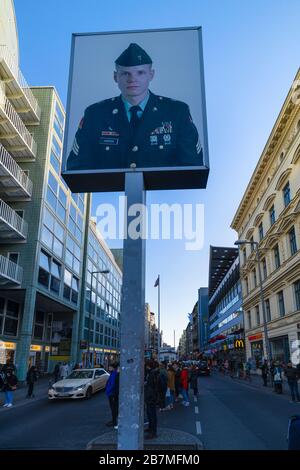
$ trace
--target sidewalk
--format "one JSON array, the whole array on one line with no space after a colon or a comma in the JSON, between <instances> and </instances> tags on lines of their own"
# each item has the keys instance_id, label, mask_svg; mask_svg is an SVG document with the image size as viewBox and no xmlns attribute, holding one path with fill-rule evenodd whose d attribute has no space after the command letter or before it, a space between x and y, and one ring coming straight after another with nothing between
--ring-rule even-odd
<instances>
[{"instance_id":1,"label":"sidewalk","mask_svg":"<svg viewBox=\"0 0 300 470\"><path fill-rule=\"evenodd\" d=\"M275 394L274 389L274 387L270 387L270 383L268 379L268 383L267 387L263 386L263 380L261 376L255 373L251 373L251 383L249 380L245 380L245 378L236 377L232 378L228 375L223 375L222 373L213 371L213 375L218 374L219 377L223 377L229 380L230 380L245 384L249 386L266 392L273 393ZM276 394L277 396L281 396L287 398L285 399L291 400L290 390L286 379L284 377L282 384L282 394Z\"/></svg>"},{"instance_id":2,"label":"sidewalk","mask_svg":"<svg viewBox=\"0 0 300 470\"><path fill-rule=\"evenodd\" d=\"M34 398L26 398L27 392L27 385L19 385L17 389L13 394L13 405L18 406L24 405L42 399L47 398L47 394L49 386L49 377L42 377L35 383L34 390ZM0 412L6 410L6 408L2 406L4 404L5 398L4 392L0 392Z\"/></svg>"}]
</instances>

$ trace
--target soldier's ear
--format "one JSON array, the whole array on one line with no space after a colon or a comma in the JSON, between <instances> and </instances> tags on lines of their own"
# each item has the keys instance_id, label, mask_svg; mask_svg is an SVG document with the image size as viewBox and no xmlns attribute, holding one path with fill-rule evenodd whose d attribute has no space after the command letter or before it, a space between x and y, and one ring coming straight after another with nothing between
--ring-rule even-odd
<instances>
[{"instance_id":1,"label":"soldier's ear","mask_svg":"<svg viewBox=\"0 0 300 470\"><path fill-rule=\"evenodd\" d=\"M113 75L114 80L117 84L117 72L115 71L114 70Z\"/></svg>"},{"instance_id":2,"label":"soldier's ear","mask_svg":"<svg viewBox=\"0 0 300 470\"><path fill-rule=\"evenodd\" d=\"M155 74L155 70L153 69L151 69L150 72L150 81L152 81L152 78L153 80Z\"/></svg>"}]
</instances>

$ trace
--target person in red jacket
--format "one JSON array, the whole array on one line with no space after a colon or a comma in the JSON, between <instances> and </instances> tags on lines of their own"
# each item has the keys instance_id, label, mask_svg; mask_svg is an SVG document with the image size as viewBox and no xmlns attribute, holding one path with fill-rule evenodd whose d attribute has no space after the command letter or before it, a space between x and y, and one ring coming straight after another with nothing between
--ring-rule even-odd
<instances>
[{"instance_id":1,"label":"person in red jacket","mask_svg":"<svg viewBox=\"0 0 300 470\"><path fill-rule=\"evenodd\" d=\"M183 397L183 402L182 402L184 406L189 406L188 388L189 376L189 372L187 367L185 365L181 372L181 393Z\"/></svg>"}]
</instances>

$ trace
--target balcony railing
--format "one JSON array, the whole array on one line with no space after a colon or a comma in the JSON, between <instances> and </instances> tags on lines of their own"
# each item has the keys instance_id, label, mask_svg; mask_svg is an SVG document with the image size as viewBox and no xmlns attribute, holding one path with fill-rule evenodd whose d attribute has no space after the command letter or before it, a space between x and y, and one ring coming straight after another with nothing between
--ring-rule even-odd
<instances>
[{"instance_id":1,"label":"balcony railing","mask_svg":"<svg viewBox=\"0 0 300 470\"><path fill-rule=\"evenodd\" d=\"M28 225L26 221L21 217L9 206L0 198L0 221L4 222L16 235L16 238L21 238L26 239L28 230ZM0 230L0 239L1 237L1 228Z\"/></svg>"},{"instance_id":2,"label":"balcony railing","mask_svg":"<svg viewBox=\"0 0 300 470\"><path fill-rule=\"evenodd\" d=\"M5 45L0 45L0 61L5 61L10 70L12 75L25 95L27 100L37 117L40 118L41 112L38 103L21 71L17 65L15 60L11 53L10 54L9 48Z\"/></svg>"},{"instance_id":3,"label":"balcony railing","mask_svg":"<svg viewBox=\"0 0 300 470\"><path fill-rule=\"evenodd\" d=\"M32 182L25 173L11 156L0 143L0 167L3 166L8 174L12 175L14 179L23 189L28 195L30 197L32 193L32 189L33 185Z\"/></svg>"},{"instance_id":4,"label":"balcony railing","mask_svg":"<svg viewBox=\"0 0 300 470\"><path fill-rule=\"evenodd\" d=\"M22 276L23 272L22 267L11 261L7 258L1 255L0 256L0 283L3 284L3 279L9 281L19 284L21 284L22 280Z\"/></svg>"},{"instance_id":5,"label":"balcony railing","mask_svg":"<svg viewBox=\"0 0 300 470\"><path fill-rule=\"evenodd\" d=\"M24 142L30 150L35 157L36 153L37 147L36 143L21 119L5 95L4 87L2 83L0 86L0 105L5 115L10 122L21 137ZM6 139L5 138L5 134L2 134L2 138Z\"/></svg>"}]
</instances>

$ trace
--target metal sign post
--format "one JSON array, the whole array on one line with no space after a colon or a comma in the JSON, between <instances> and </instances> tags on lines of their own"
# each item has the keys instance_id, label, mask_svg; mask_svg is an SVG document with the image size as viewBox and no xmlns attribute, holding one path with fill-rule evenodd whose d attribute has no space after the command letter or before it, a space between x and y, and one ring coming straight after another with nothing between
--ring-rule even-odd
<instances>
[{"instance_id":1,"label":"metal sign post","mask_svg":"<svg viewBox=\"0 0 300 470\"><path fill-rule=\"evenodd\" d=\"M127 216L126 233L124 241L122 302L121 315L120 373L120 378L118 434L118 450L134 450L143 449L144 413L144 367L145 301L145 240L141 237L133 239L130 235L130 227L137 214ZM133 171L125 174L125 195L127 199L127 208L131 208L136 204L142 204L145 208L145 194L143 173ZM140 213L140 231L145 225L144 214Z\"/></svg>"}]
</instances>

